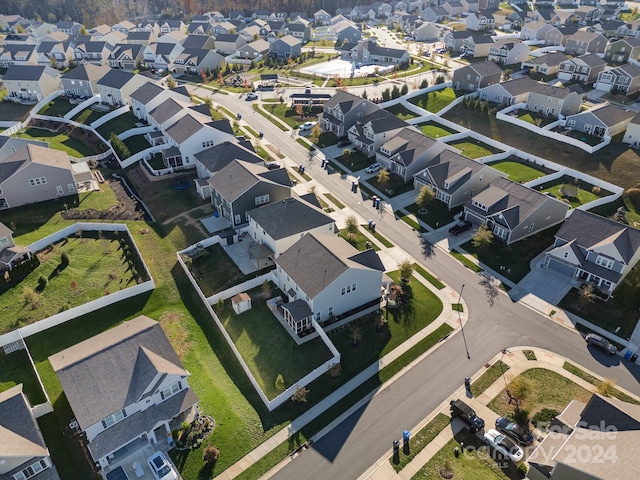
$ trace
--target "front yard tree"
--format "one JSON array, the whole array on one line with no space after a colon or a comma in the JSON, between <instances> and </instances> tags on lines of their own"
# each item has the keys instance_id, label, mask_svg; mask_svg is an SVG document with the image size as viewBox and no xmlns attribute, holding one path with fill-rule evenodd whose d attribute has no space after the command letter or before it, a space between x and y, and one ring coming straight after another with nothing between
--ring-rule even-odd
<instances>
[{"instance_id":1,"label":"front yard tree","mask_svg":"<svg viewBox=\"0 0 640 480\"><path fill-rule=\"evenodd\" d=\"M173 77L169 75L169 76L166 77L166 84L168 88L172 89L176 87L177 85L176 81L173 78Z\"/></svg>"},{"instance_id":2,"label":"front yard tree","mask_svg":"<svg viewBox=\"0 0 640 480\"><path fill-rule=\"evenodd\" d=\"M299 114L300 119L302 120L304 116L304 112L303 105L301 104L296 104L295 107L295 111L298 116Z\"/></svg>"},{"instance_id":3,"label":"front yard tree","mask_svg":"<svg viewBox=\"0 0 640 480\"><path fill-rule=\"evenodd\" d=\"M304 387L299 387L292 396L291 399L293 401L300 404L308 402L307 401L307 397L310 392L310 390Z\"/></svg>"},{"instance_id":4,"label":"front yard tree","mask_svg":"<svg viewBox=\"0 0 640 480\"><path fill-rule=\"evenodd\" d=\"M508 390L510 397L514 399L516 403L516 409L518 410L524 401L530 396L533 391L533 385L530 380L522 376L518 376L510 382L508 386Z\"/></svg>"},{"instance_id":5,"label":"front yard tree","mask_svg":"<svg viewBox=\"0 0 640 480\"><path fill-rule=\"evenodd\" d=\"M322 127L321 127L319 122L315 124L311 131L311 136L314 141L317 141L322 134L323 132Z\"/></svg>"},{"instance_id":6,"label":"front yard tree","mask_svg":"<svg viewBox=\"0 0 640 480\"><path fill-rule=\"evenodd\" d=\"M582 285L580 289L580 295L585 301L589 302L593 302L596 297L596 285L592 282L587 282Z\"/></svg>"},{"instance_id":7,"label":"front yard tree","mask_svg":"<svg viewBox=\"0 0 640 480\"><path fill-rule=\"evenodd\" d=\"M429 203L433 200L434 196L433 190L427 186L423 186L415 199L415 204L421 209L425 209Z\"/></svg>"},{"instance_id":8,"label":"front yard tree","mask_svg":"<svg viewBox=\"0 0 640 480\"><path fill-rule=\"evenodd\" d=\"M408 259L406 259L403 261L398 265L399 269L400 277L407 282L409 282L414 270L414 266L412 262Z\"/></svg>"},{"instance_id":9,"label":"front yard tree","mask_svg":"<svg viewBox=\"0 0 640 480\"><path fill-rule=\"evenodd\" d=\"M380 185L384 187L385 186L389 183L390 177L389 178L389 173L385 168L381 169L378 175L377 176L377 181Z\"/></svg>"},{"instance_id":10,"label":"front yard tree","mask_svg":"<svg viewBox=\"0 0 640 480\"><path fill-rule=\"evenodd\" d=\"M483 250L489 247L493 241L493 234L489 228L483 224L477 229L472 239L472 243L474 247L480 249L478 250Z\"/></svg>"},{"instance_id":11,"label":"front yard tree","mask_svg":"<svg viewBox=\"0 0 640 480\"><path fill-rule=\"evenodd\" d=\"M351 329L350 333L350 337L353 346L357 346L360 341L362 338L362 334L359 328L356 327Z\"/></svg>"},{"instance_id":12,"label":"front yard tree","mask_svg":"<svg viewBox=\"0 0 640 480\"><path fill-rule=\"evenodd\" d=\"M353 238L358 231L358 222L355 216L351 215L346 218L345 223L345 229L348 234L350 238Z\"/></svg>"},{"instance_id":13,"label":"front yard tree","mask_svg":"<svg viewBox=\"0 0 640 480\"><path fill-rule=\"evenodd\" d=\"M214 463L219 459L220 453L219 449L217 447L210 445L205 448L203 452L203 460L208 463Z\"/></svg>"},{"instance_id":14,"label":"front yard tree","mask_svg":"<svg viewBox=\"0 0 640 480\"><path fill-rule=\"evenodd\" d=\"M408 91L408 85L405 83L402 87L400 91L400 92L402 96L407 95Z\"/></svg>"}]
</instances>

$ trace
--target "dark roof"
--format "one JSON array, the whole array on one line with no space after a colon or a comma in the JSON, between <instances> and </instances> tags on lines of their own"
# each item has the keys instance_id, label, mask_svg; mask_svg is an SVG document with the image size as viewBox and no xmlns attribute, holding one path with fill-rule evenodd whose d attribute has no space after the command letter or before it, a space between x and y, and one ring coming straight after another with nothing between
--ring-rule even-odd
<instances>
[{"instance_id":1,"label":"dark roof","mask_svg":"<svg viewBox=\"0 0 640 480\"><path fill-rule=\"evenodd\" d=\"M613 126L623 122L631 120L636 114L636 112L628 110L609 104L604 104L587 111L572 115L566 118L575 118L579 116L589 115L593 115L603 124L607 126Z\"/></svg>"},{"instance_id":2,"label":"dark roof","mask_svg":"<svg viewBox=\"0 0 640 480\"><path fill-rule=\"evenodd\" d=\"M40 432L37 422L31 410L29 403L22 390L23 385L19 384L0 393L0 433L2 437L0 444L0 458L28 456L35 457L48 455L45 443Z\"/></svg>"},{"instance_id":3,"label":"dark roof","mask_svg":"<svg viewBox=\"0 0 640 480\"><path fill-rule=\"evenodd\" d=\"M81 80L88 81L92 81L100 79L110 71L110 67L103 65L99 66L88 63L80 63L80 64L62 75L63 79Z\"/></svg>"},{"instance_id":4,"label":"dark roof","mask_svg":"<svg viewBox=\"0 0 640 480\"><path fill-rule=\"evenodd\" d=\"M102 85L108 87L119 89L126 85L136 74L117 69L112 69L98 81L98 85Z\"/></svg>"},{"instance_id":5,"label":"dark roof","mask_svg":"<svg viewBox=\"0 0 640 480\"><path fill-rule=\"evenodd\" d=\"M229 120L225 119L220 120L208 122L205 124L207 125L229 135L234 135L235 133L231 124ZM252 151L255 151L250 141L247 141L243 146Z\"/></svg>"},{"instance_id":6,"label":"dark roof","mask_svg":"<svg viewBox=\"0 0 640 480\"><path fill-rule=\"evenodd\" d=\"M43 76L46 69L51 67L44 66L28 65L12 65L7 70L3 78L4 80L35 81L39 80Z\"/></svg>"},{"instance_id":7,"label":"dark roof","mask_svg":"<svg viewBox=\"0 0 640 480\"><path fill-rule=\"evenodd\" d=\"M369 101L353 94L340 90L333 95L324 105L333 109L338 105L340 110L344 115L362 103L366 102L370 103Z\"/></svg>"},{"instance_id":8,"label":"dark roof","mask_svg":"<svg viewBox=\"0 0 640 480\"><path fill-rule=\"evenodd\" d=\"M409 166L421 155L438 142L411 127L404 127L398 133L380 146L393 153L391 154L398 157L397 161L405 166Z\"/></svg>"},{"instance_id":9,"label":"dark roof","mask_svg":"<svg viewBox=\"0 0 640 480\"><path fill-rule=\"evenodd\" d=\"M204 48L206 42L210 40L210 37L201 35L189 35L181 42L181 46L186 49L187 48Z\"/></svg>"},{"instance_id":10,"label":"dark roof","mask_svg":"<svg viewBox=\"0 0 640 480\"><path fill-rule=\"evenodd\" d=\"M448 192L454 192L459 188L475 173L486 167L483 165L462 155L450 150L445 150L428 163L426 170L431 177L438 188ZM450 186L445 189L445 182ZM416 176L421 175L419 172Z\"/></svg>"},{"instance_id":11,"label":"dark roof","mask_svg":"<svg viewBox=\"0 0 640 480\"><path fill-rule=\"evenodd\" d=\"M140 316L77 344L49 357L50 362L59 379L74 414L81 428L85 429L126 406L137 402L158 375L168 374L186 377L187 373L161 327L156 321L144 316Z\"/></svg>"},{"instance_id":12,"label":"dark roof","mask_svg":"<svg viewBox=\"0 0 640 480\"><path fill-rule=\"evenodd\" d=\"M283 304L283 309L286 309L288 311L295 322L298 322L310 317L314 314L313 313L307 303L304 300L298 299L288 303Z\"/></svg>"},{"instance_id":13,"label":"dark roof","mask_svg":"<svg viewBox=\"0 0 640 480\"><path fill-rule=\"evenodd\" d=\"M218 42L228 42L235 43L238 39L240 36L237 34L219 34L215 36L215 41Z\"/></svg>"},{"instance_id":14,"label":"dark roof","mask_svg":"<svg viewBox=\"0 0 640 480\"><path fill-rule=\"evenodd\" d=\"M305 201L298 198L289 198L279 202L275 202L252 210L247 213L274 241L307 232L316 228L326 225L334 226L334 220L319 208L311 205ZM331 228L331 232L327 228L327 233L334 233L332 228Z\"/></svg>"},{"instance_id":15,"label":"dark roof","mask_svg":"<svg viewBox=\"0 0 640 480\"><path fill-rule=\"evenodd\" d=\"M236 159L242 160L251 163L259 164L263 163L262 159L255 153L231 141L226 141L195 154L195 158L210 172L215 173L219 171L224 167Z\"/></svg>"},{"instance_id":16,"label":"dark roof","mask_svg":"<svg viewBox=\"0 0 640 480\"><path fill-rule=\"evenodd\" d=\"M190 114L186 114L180 118L170 126L165 129L166 134L170 136L173 140L179 144L185 141L204 127L204 125Z\"/></svg>"},{"instance_id":17,"label":"dark roof","mask_svg":"<svg viewBox=\"0 0 640 480\"><path fill-rule=\"evenodd\" d=\"M146 104L164 91L166 90L161 87L156 83L152 81L148 81L131 93L130 97L135 100L144 105Z\"/></svg>"},{"instance_id":18,"label":"dark roof","mask_svg":"<svg viewBox=\"0 0 640 480\"><path fill-rule=\"evenodd\" d=\"M583 424L583 428L594 429L602 431L607 427L615 427L615 431L621 431L640 430L640 407L635 405L614 399L604 398L599 395L593 394L581 414L580 419Z\"/></svg>"},{"instance_id":19,"label":"dark roof","mask_svg":"<svg viewBox=\"0 0 640 480\"><path fill-rule=\"evenodd\" d=\"M164 123L183 110L183 106L173 99L169 98L160 104L154 109L148 113L160 124Z\"/></svg>"},{"instance_id":20,"label":"dark roof","mask_svg":"<svg viewBox=\"0 0 640 480\"><path fill-rule=\"evenodd\" d=\"M261 182L265 182L275 185L287 187L291 188L291 182L285 169L268 170L265 166L258 164L254 164L239 160L234 160L222 168L219 173L211 177L208 182L223 198L229 202L233 202L239 198L255 185Z\"/></svg>"},{"instance_id":21,"label":"dark roof","mask_svg":"<svg viewBox=\"0 0 640 480\"><path fill-rule=\"evenodd\" d=\"M590 250L604 244L611 244L619 253L621 258L628 264L635 253L640 247L640 230L628 226L583 210L573 209L570 215L556 234L556 237L569 242L573 240L581 247Z\"/></svg>"},{"instance_id":22,"label":"dark roof","mask_svg":"<svg viewBox=\"0 0 640 480\"><path fill-rule=\"evenodd\" d=\"M395 58L400 58L408 52L406 50L389 48L380 46L374 41L367 41L367 49L371 54L385 56Z\"/></svg>"}]
</instances>

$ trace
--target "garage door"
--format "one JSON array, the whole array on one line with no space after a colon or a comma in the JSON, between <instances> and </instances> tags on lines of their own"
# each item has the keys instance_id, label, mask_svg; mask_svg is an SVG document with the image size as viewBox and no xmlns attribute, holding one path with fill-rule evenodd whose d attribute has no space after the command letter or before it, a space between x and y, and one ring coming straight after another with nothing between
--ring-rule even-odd
<instances>
[{"instance_id":1,"label":"garage door","mask_svg":"<svg viewBox=\"0 0 640 480\"><path fill-rule=\"evenodd\" d=\"M575 267L566 264L550 258L549 262L548 267L552 269L568 276L573 276L575 272Z\"/></svg>"}]
</instances>

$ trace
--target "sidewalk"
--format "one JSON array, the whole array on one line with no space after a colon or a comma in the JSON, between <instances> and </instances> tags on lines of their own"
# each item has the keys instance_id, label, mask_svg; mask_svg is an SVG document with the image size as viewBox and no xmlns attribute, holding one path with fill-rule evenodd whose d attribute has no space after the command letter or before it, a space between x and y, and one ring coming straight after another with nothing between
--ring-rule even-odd
<instances>
[{"instance_id":1,"label":"sidewalk","mask_svg":"<svg viewBox=\"0 0 640 480\"><path fill-rule=\"evenodd\" d=\"M563 369L566 358L542 349L527 347L515 347L510 349L504 354L500 353L487 363L492 366L496 361L501 360L509 366L508 373L512 378L517 376L526 370L534 368L543 368L554 372L567 378L587 390L596 392L595 386L579 377ZM430 443L421 451L399 472L395 471L389 460L393 453L391 448L361 476L358 480L409 480L447 443L464 427L460 421L454 421L451 429L446 428ZM498 415L486 406L505 388L505 379L501 377L477 397L466 398L465 400L485 421L487 428L492 428ZM411 430L413 436L439 413L449 414L448 407L449 400L446 400ZM451 398L465 397L465 389L462 385L457 391L452 394ZM524 350L532 350L536 356L536 360L528 360L523 353ZM483 374L486 369L482 369L472 376L472 382ZM534 430L534 436L539 440L545 433ZM621 391L639 400L640 398L619 387L615 387ZM580 366L582 370L602 380L598 375Z\"/></svg>"}]
</instances>

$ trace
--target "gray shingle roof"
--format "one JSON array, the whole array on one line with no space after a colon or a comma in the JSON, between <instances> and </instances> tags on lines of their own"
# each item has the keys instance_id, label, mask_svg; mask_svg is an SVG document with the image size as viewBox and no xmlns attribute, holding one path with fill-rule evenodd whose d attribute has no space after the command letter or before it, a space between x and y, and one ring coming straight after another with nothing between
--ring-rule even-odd
<instances>
[{"instance_id":1,"label":"gray shingle roof","mask_svg":"<svg viewBox=\"0 0 640 480\"><path fill-rule=\"evenodd\" d=\"M359 258L360 252L342 238L335 236L325 235L307 234L276 259L276 264L281 267L307 296L314 298L349 269L353 268L375 270L369 265L373 264L371 253ZM376 253L371 249L372 254L378 259L380 267L375 269L383 272L384 268Z\"/></svg>"},{"instance_id":2,"label":"gray shingle roof","mask_svg":"<svg viewBox=\"0 0 640 480\"><path fill-rule=\"evenodd\" d=\"M156 120L160 124L162 124L173 117L175 115L183 110L183 106L171 98L166 100L159 105L149 113L152 118Z\"/></svg>"},{"instance_id":3,"label":"gray shingle roof","mask_svg":"<svg viewBox=\"0 0 640 480\"><path fill-rule=\"evenodd\" d=\"M452 192L456 191L463 183L461 180L468 180L474 172L477 172L486 167L478 162L450 150L444 150L431 161L426 169L429 174L439 188L445 191ZM445 182L449 183L449 188L445 188Z\"/></svg>"},{"instance_id":4,"label":"gray shingle roof","mask_svg":"<svg viewBox=\"0 0 640 480\"><path fill-rule=\"evenodd\" d=\"M47 456L48 452L36 420L31 411L29 403L22 391L22 383L0 393L0 439L0 457L39 456Z\"/></svg>"},{"instance_id":5,"label":"gray shingle roof","mask_svg":"<svg viewBox=\"0 0 640 480\"><path fill-rule=\"evenodd\" d=\"M362 103L368 101L358 96L352 94L345 91L339 90L328 100L323 104L332 109L339 105L339 109L343 114L347 113Z\"/></svg>"},{"instance_id":6,"label":"gray shingle roof","mask_svg":"<svg viewBox=\"0 0 640 480\"><path fill-rule=\"evenodd\" d=\"M180 118L174 123L172 125L165 129L166 133L177 143L181 143L188 139L202 129L204 125L190 114L186 114Z\"/></svg>"},{"instance_id":7,"label":"gray shingle roof","mask_svg":"<svg viewBox=\"0 0 640 480\"><path fill-rule=\"evenodd\" d=\"M198 161L212 173L218 172L225 166L236 159L258 164L264 162L261 158L253 152L231 141L226 141L202 151L194 155Z\"/></svg>"},{"instance_id":8,"label":"gray shingle roof","mask_svg":"<svg viewBox=\"0 0 640 480\"><path fill-rule=\"evenodd\" d=\"M107 87L119 89L126 85L136 74L117 69L111 69L108 73L97 82L99 86L100 85Z\"/></svg>"},{"instance_id":9,"label":"gray shingle roof","mask_svg":"<svg viewBox=\"0 0 640 480\"><path fill-rule=\"evenodd\" d=\"M176 374L184 376L188 375L159 324L146 316L139 316L49 357L50 362L60 381L70 405L81 428L85 429L126 406L136 402L158 374Z\"/></svg>"},{"instance_id":10,"label":"gray shingle roof","mask_svg":"<svg viewBox=\"0 0 640 480\"><path fill-rule=\"evenodd\" d=\"M8 69L4 75L4 80L31 81L37 81L44 75L45 69L50 67L43 66L29 65L11 65Z\"/></svg>"},{"instance_id":11,"label":"gray shingle roof","mask_svg":"<svg viewBox=\"0 0 640 480\"><path fill-rule=\"evenodd\" d=\"M298 299L291 302L284 304L283 307L285 309L290 313L294 321L297 322L309 317L313 315L313 313L308 305L303 299Z\"/></svg>"},{"instance_id":12,"label":"gray shingle roof","mask_svg":"<svg viewBox=\"0 0 640 480\"><path fill-rule=\"evenodd\" d=\"M285 168L269 171L265 166L258 164L253 164L239 160L234 160L209 179L209 183L213 189L219 193L227 201L232 202L239 198L252 187L260 182L266 182L276 185L290 187L291 183Z\"/></svg>"},{"instance_id":13,"label":"gray shingle roof","mask_svg":"<svg viewBox=\"0 0 640 480\"><path fill-rule=\"evenodd\" d=\"M620 123L631 120L636 114L636 112L625 110L619 107L609 104L604 104L591 110L567 117L572 119L580 116L589 115L593 115L605 125L608 126L614 126Z\"/></svg>"},{"instance_id":14,"label":"gray shingle roof","mask_svg":"<svg viewBox=\"0 0 640 480\"><path fill-rule=\"evenodd\" d=\"M286 238L298 234L303 233L324 225L334 225L334 220L320 209L298 198L290 198L285 200L265 205L250 211L247 213L269 236L275 240Z\"/></svg>"},{"instance_id":15,"label":"gray shingle roof","mask_svg":"<svg viewBox=\"0 0 640 480\"><path fill-rule=\"evenodd\" d=\"M144 105L161 93L166 91L156 83L151 81L148 81L135 90L130 96L132 98Z\"/></svg>"},{"instance_id":16,"label":"gray shingle roof","mask_svg":"<svg viewBox=\"0 0 640 480\"><path fill-rule=\"evenodd\" d=\"M98 80L108 73L111 69L107 66L99 66L88 63L81 63L76 67L62 75L63 79L81 80L88 81L94 81Z\"/></svg>"}]
</instances>

